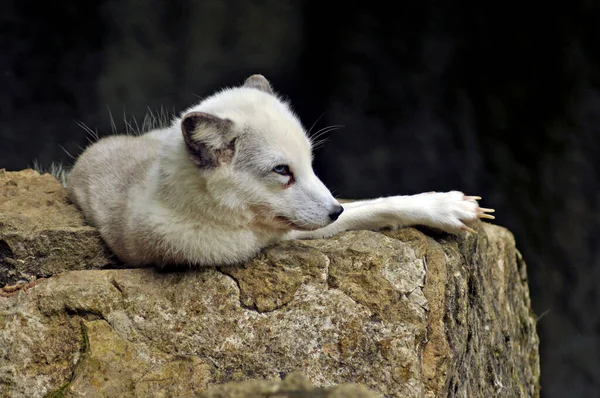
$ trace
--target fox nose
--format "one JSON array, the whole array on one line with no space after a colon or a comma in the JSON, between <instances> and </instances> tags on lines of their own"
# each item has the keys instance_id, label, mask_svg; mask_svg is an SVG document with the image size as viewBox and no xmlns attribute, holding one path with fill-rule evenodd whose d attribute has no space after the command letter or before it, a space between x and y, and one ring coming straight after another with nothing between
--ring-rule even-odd
<instances>
[{"instance_id":1,"label":"fox nose","mask_svg":"<svg viewBox=\"0 0 600 398\"><path fill-rule=\"evenodd\" d=\"M334 210L329 213L329 218L333 221L337 220L344 210L344 209L341 205L337 205L332 209Z\"/></svg>"}]
</instances>

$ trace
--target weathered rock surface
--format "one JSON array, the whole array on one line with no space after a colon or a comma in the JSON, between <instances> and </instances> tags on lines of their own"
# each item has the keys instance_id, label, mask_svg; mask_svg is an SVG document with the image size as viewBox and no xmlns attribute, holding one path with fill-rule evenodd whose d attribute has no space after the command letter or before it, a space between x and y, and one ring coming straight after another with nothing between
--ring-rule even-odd
<instances>
[{"instance_id":1,"label":"weathered rock surface","mask_svg":"<svg viewBox=\"0 0 600 398\"><path fill-rule=\"evenodd\" d=\"M41 175L33 170L25 170L21 172L10 172L0 169L0 285L12 284L32 281L39 277L45 277L67 270L112 267L115 263L109 251L106 250L96 230L85 224L82 215L73 204L69 203L66 192L54 177L49 174Z\"/></svg>"},{"instance_id":2,"label":"weathered rock surface","mask_svg":"<svg viewBox=\"0 0 600 398\"><path fill-rule=\"evenodd\" d=\"M199 398L231 398L264 397L291 398L376 398L381 396L373 392L361 385L353 383L345 383L330 387L313 387L308 379L300 373L294 372L286 377L283 381L271 380L254 380L239 382L233 382L211 388L207 391L201 394Z\"/></svg>"},{"instance_id":3,"label":"weathered rock surface","mask_svg":"<svg viewBox=\"0 0 600 398\"><path fill-rule=\"evenodd\" d=\"M359 231L347 232L325 240L288 242L272 247L246 265L165 273L149 269L91 269L60 272L19 289L0 290L0 396L17 397L65 396L178 397L281 396L293 378L280 382L288 375L299 371L308 378L301 387L315 396L360 396L346 390L389 397L539 397L538 339L530 306L525 263L516 249L512 234L502 227L480 223L477 236L457 237L409 228L385 232ZM98 267L98 261L83 262L79 245L61 246L61 257L68 267L50 269L45 275L72 268ZM11 247L30 248L28 239L7 233L3 225L0 236L12 236ZM56 210L58 230L65 228L58 214L71 214L71 206L61 201ZM24 269L35 271L37 258L20 257ZM56 229L49 223L32 229L50 234ZM97 240L89 240L89 252L101 253ZM13 214L27 214L32 211L13 204ZM4 220L12 217L3 206ZM68 228L84 228L80 222ZM70 255L79 256L78 266ZM23 201L23 207L37 206ZM42 176L40 185L51 177Z\"/></svg>"}]
</instances>

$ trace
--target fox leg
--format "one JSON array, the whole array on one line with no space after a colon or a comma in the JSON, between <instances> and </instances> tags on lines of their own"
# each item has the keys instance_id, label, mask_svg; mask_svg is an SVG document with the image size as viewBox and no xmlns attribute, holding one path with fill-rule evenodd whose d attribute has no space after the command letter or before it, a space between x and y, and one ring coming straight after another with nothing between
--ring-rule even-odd
<instances>
[{"instance_id":1,"label":"fox leg","mask_svg":"<svg viewBox=\"0 0 600 398\"><path fill-rule=\"evenodd\" d=\"M458 190L448 192L434 192L403 196L394 196L368 200L363 200L343 203L344 211L336 221L326 227L311 231L291 231L285 239L310 239L325 238L347 230L376 230L389 227L394 228L416 225L422 225L436 228L449 233L458 234L461 230L475 232L470 226L480 218L495 219L491 214L494 210L480 207L477 201L482 198L475 196L467 196Z\"/></svg>"}]
</instances>

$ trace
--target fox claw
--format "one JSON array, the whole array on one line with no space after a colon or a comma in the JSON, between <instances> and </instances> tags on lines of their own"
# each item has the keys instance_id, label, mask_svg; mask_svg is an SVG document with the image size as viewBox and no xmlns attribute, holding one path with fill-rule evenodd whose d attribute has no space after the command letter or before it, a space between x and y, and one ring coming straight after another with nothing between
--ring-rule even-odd
<instances>
[{"instance_id":1,"label":"fox claw","mask_svg":"<svg viewBox=\"0 0 600 398\"><path fill-rule=\"evenodd\" d=\"M475 234L477 234L477 230L476 232L475 230L471 228L466 226L463 226L459 229Z\"/></svg>"}]
</instances>

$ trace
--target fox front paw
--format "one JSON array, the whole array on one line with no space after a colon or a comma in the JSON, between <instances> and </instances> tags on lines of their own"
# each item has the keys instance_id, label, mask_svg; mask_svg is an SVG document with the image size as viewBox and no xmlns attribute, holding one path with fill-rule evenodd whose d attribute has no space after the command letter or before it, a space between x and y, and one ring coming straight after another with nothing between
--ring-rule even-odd
<instances>
[{"instance_id":1,"label":"fox front paw","mask_svg":"<svg viewBox=\"0 0 600 398\"><path fill-rule=\"evenodd\" d=\"M449 233L458 234L461 230L476 233L476 232L471 226L479 219L495 219L495 217L489 214L494 212L494 209L480 207L477 201L482 199L478 196L468 196L459 191L451 191L449 192L433 192L424 194L424 200L428 202L426 208L429 221L428 226L440 229Z\"/></svg>"}]
</instances>

